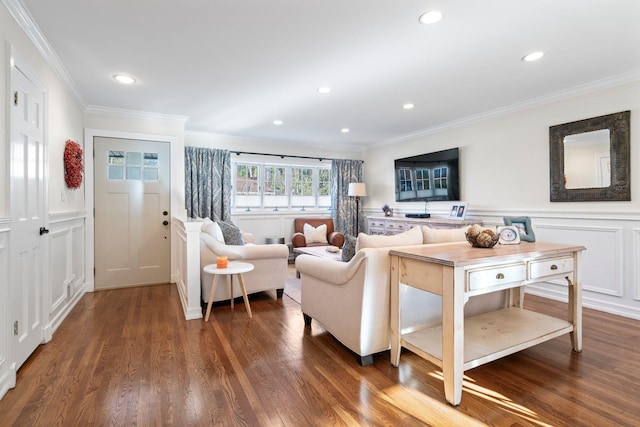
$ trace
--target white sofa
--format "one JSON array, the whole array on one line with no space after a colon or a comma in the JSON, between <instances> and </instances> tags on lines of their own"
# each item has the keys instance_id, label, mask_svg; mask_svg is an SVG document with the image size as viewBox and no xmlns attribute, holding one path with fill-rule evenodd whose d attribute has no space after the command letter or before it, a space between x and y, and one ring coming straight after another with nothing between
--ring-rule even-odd
<instances>
[{"instance_id":1,"label":"white sofa","mask_svg":"<svg viewBox=\"0 0 640 427\"><path fill-rule=\"evenodd\" d=\"M217 224L208 220L202 226L200 236L200 266L201 300L203 304L207 302L209 297L213 275L203 272L205 265L216 263L217 256L227 256L229 261L240 260L253 264L254 270L243 274L244 283L248 294L264 291L276 290L277 297L281 299L287 276L289 249L285 244L252 244L249 234L243 234L243 238L250 241L243 245L229 245L225 244L222 232ZM223 280L220 280L215 292L214 301L221 301L230 299L228 276L224 276ZM238 281L234 279L234 298L242 295Z\"/></svg>"},{"instance_id":2,"label":"white sofa","mask_svg":"<svg viewBox=\"0 0 640 427\"><path fill-rule=\"evenodd\" d=\"M396 236L371 236L361 233L358 237L355 256L348 262L342 262L300 254L296 259L296 268L301 277L301 307L307 327L311 325L311 319L316 320L339 341L358 355L363 366L373 363L373 354L387 350L390 346L390 265L389 250L424 244L443 244L465 240L464 229L444 230L416 227ZM402 328L441 322L441 297L414 289L402 286L400 295L402 306ZM499 292L472 298L465 307L466 316L497 309L506 305L505 292Z\"/></svg>"}]
</instances>

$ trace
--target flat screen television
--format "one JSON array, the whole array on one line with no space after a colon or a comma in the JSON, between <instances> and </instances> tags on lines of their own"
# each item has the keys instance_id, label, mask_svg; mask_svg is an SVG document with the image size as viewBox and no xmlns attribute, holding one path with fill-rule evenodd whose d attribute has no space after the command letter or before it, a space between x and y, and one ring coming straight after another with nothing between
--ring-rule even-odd
<instances>
[{"instance_id":1,"label":"flat screen television","mask_svg":"<svg viewBox=\"0 0 640 427\"><path fill-rule=\"evenodd\" d=\"M431 201L440 201L459 200L460 195L459 180L459 148L454 148L447 150L429 153L395 160L395 194L396 202Z\"/></svg>"}]
</instances>

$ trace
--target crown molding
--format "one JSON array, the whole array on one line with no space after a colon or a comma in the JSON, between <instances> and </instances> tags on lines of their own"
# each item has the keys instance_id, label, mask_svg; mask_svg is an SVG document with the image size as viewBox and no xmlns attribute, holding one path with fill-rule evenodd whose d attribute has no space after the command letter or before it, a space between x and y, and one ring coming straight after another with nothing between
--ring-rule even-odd
<instances>
[{"instance_id":1,"label":"crown molding","mask_svg":"<svg viewBox=\"0 0 640 427\"><path fill-rule=\"evenodd\" d=\"M21 0L2 0L2 2L37 50L42 56L53 72L59 79L78 105L83 108L86 104L77 87L69 74L57 55L52 48L25 6Z\"/></svg>"},{"instance_id":2,"label":"crown molding","mask_svg":"<svg viewBox=\"0 0 640 427\"><path fill-rule=\"evenodd\" d=\"M429 128L420 131L384 141L373 146L383 146L398 142L405 141L459 127L489 119L502 116L524 110L529 109L602 90L624 84L634 82L640 80L640 70L634 70L632 71L570 88L544 96L481 113L476 115L470 116Z\"/></svg>"},{"instance_id":3,"label":"crown molding","mask_svg":"<svg viewBox=\"0 0 640 427\"><path fill-rule=\"evenodd\" d=\"M85 107L85 113L90 114L95 114L116 116L120 117L138 119L148 119L167 120L176 121L184 123L190 118L187 116L172 115L166 114L142 111L123 109L91 105Z\"/></svg>"},{"instance_id":4,"label":"crown molding","mask_svg":"<svg viewBox=\"0 0 640 427\"><path fill-rule=\"evenodd\" d=\"M183 135L204 139L215 142L219 141L226 142L250 143L265 142L276 144L286 147L299 148L301 143L266 138L262 138L239 136L207 132L197 131L185 131ZM352 153L363 153L363 148L353 144L340 144L336 147L317 143L319 144L305 144L304 147L308 149L329 150L334 150L335 152Z\"/></svg>"}]
</instances>

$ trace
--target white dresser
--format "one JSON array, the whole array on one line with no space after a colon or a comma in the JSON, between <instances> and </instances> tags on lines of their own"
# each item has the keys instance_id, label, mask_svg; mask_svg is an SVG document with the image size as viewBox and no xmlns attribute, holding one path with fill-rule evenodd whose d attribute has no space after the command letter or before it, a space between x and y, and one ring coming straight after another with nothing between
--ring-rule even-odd
<instances>
[{"instance_id":1,"label":"white dresser","mask_svg":"<svg viewBox=\"0 0 640 427\"><path fill-rule=\"evenodd\" d=\"M368 234L377 235L391 235L403 232L417 226L427 225L432 228L461 228L478 223L478 221L462 220L443 218L410 218L398 216L393 217L377 216L367 216L368 230Z\"/></svg>"}]
</instances>

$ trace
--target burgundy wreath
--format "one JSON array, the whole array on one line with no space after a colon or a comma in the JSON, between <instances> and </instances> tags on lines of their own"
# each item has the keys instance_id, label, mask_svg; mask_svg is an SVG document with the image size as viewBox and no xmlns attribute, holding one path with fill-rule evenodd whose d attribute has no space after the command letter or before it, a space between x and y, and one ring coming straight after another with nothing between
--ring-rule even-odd
<instances>
[{"instance_id":1,"label":"burgundy wreath","mask_svg":"<svg viewBox=\"0 0 640 427\"><path fill-rule=\"evenodd\" d=\"M67 140L65 145L64 156L65 180L68 187L72 189L76 189L81 187L84 169L83 162L83 151L80 145L76 142L71 140Z\"/></svg>"}]
</instances>

